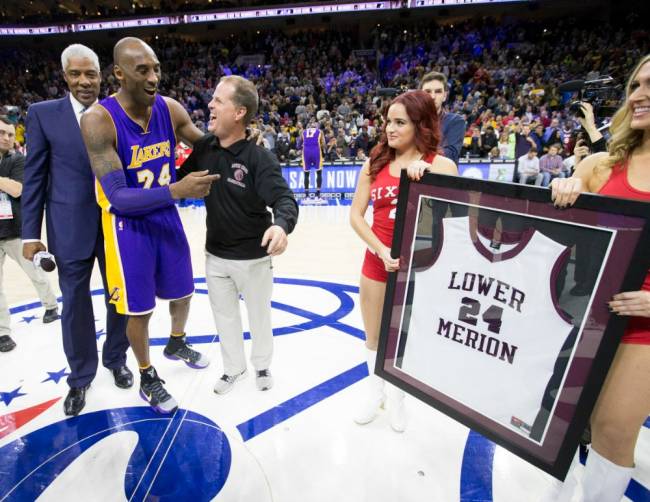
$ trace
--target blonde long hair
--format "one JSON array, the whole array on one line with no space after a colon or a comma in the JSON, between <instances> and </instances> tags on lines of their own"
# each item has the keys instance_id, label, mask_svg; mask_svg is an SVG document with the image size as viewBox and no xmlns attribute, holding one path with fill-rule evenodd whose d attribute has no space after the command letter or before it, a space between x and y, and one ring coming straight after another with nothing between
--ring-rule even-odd
<instances>
[{"instance_id":1,"label":"blonde long hair","mask_svg":"<svg viewBox=\"0 0 650 502\"><path fill-rule=\"evenodd\" d=\"M602 168L611 168L617 164L622 164L630 154L634 148L638 147L642 142L644 131L640 130L635 130L630 127L632 115L628 102L631 92L630 88L633 81L636 77L642 66L650 62L650 53L642 58L633 71L626 85L626 94L624 103L618 111L614 114L610 127L611 139L608 148L608 157L603 161Z\"/></svg>"}]
</instances>

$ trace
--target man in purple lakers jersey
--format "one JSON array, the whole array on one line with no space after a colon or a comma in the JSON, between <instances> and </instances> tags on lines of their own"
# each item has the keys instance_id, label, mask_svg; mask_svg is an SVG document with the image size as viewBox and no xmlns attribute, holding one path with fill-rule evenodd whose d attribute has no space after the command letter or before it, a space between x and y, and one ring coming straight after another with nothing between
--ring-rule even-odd
<instances>
[{"instance_id":1,"label":"man in purple lakers jersey","mask_svg":"<svg viewBox=\"0 0 650 502\"><path fill-rule=\"evenodd\" d=\"M128 316L127 336L140 367L142 397L159 412L172 413L177 407L176 401L167 393L149 359L148 323L155 306L155 297L170 301L172 332L164 353L169 358L182 360L191 367L202 368L208 366L208 360L186 343L184 329L194 288L189 248L174 201L181 198L201 197L207 194L211 184L219 176L209 175L204 171L175 182L174 155L177 137L191 145L203 135L192 123L188 114L177 101L156 94L161 77L160 64L153 50L141 40L129 37L119 41L114 48L114 75L120 83L120 91L101 101L82 116L81 128L95 178L97 199L101 208L105 240L107 279L111 303L115 304L117 311Z\"/></svg>"},{"instance_id":2,"label":"man in purple lakers jersey","mask_svg":"<svg viewBox=\"0 0 650 502\"><path fill-rule=\"evenodd\" d=\"M309 200L310 170L316 170L316 191L315 196L316 200L320 201L320 192L322 183L323 152L325 147L323 134L318 127L318 123L313 122L302 132L303 148L302 162L304 173L305 201Z\"/></svg>"}]
</instances>

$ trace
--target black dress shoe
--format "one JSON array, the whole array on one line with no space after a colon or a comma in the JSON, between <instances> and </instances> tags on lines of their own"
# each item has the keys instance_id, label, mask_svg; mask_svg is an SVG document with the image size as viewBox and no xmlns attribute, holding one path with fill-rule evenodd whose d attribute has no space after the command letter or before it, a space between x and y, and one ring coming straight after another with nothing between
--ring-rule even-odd
<instances>
[{"instance_id":1,"label":"black dress shoe","mask_svg":"<svg viewBox=\"0 0 650 502\"><path fill-rule=\"evenodd\" d=\"M12 350L16 347L16 343L13 340L9 335L2 335L4 336L0 336L0 352L8 352Z\"/></svg>"},{"instance_id":2,"label":"black dress shoe","mask_svg":"<svg viewBox=\"0 0 650 502\"><path fill-rule=\"evenodd\" d=\"M64 411L66 415L70 416L74 416L78 415L85 405L85 398L86 390L89 388L90 384L82 387L71 387L66 398L64 402Z\"/></svg>"},{"instance_id":3,"label":"black dress shoe","mask_svg":"<svg viewBox=\"0 0 650 502\"><path fill-rule=\"evenodd\" d=\"M115 383L116 386L124 389L132 387L133 383L133 374L126 365L111 370L114 377Z\"/></svg>"},{"instance_id":4,"label":"black dress shoe","mask_svg":"<svg viewBox=\"0 0 650 502\"><path fill-rule=\"evenodd\" d=\"M58 312L58 308L56 307L51 309L46 310L42 318L42 322L45 324L46 323L50 323L60 319L60 316Z\"/></svg>"}]
</instances>

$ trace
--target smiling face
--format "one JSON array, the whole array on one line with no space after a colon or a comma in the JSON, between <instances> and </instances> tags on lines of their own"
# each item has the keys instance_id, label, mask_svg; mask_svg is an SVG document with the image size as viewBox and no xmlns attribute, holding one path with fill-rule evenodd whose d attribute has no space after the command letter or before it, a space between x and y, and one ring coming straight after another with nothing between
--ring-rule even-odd
<instances>
[{"instance_id":1,"label":"smiling face","mask_svg":"<svg viewBox=\"0 0 650 502\"><path fill-rule=\"evenodd\" d=\"M116 64L114 70L116 78L119 80L122 91L126 92L136 104L143 106L152 106L154 102L161 76L160 62L151 48L143 43L141 44L133 44L124 50L119 60L119 64Z\"/></svg>"},{"instance_id":2,"label":"smiling face","mask_svg":"<svg viewBox=\"0 0 650 502\"><path fill-rule=\"evenodd\" d=\"M243 120L246 113L246 108L242 106L238 106L233 100L235 89L233 84L226 81L218 84L213 94L212 99L208 105L210 112L210 119L208 125L208 130L216 136L220 138L226 137L232 130L238 126L243 127Z\"/></svg>"},{"instance_id":3,"label":"smiling face","mask_svg":"<svg viewBox=\"0 0 650 502\"><path fill-rule=\"evenodd\" d=\"M628 99L628 106L632 113L632 117L630 125L631 129L644 130L650 130L650 61L642 65L630 84L630 93Z\"/></svg>"},{"instance_id":4,"label":"smiling face","mask_svg":"<svg viewBox=\"0 0 650 502\"><path fill-rule=\"evenodd\" d=\"M388 111L386 123L386 134L389 147L399 151L404 151L411 147L414 143L415 135L415 126L408 115L405 106L399 102L391 105Z\"/></svg>"},{"instance_id":5,"label":"smiling face","mask_svg":"<svg viewBox=\"0 0 650 502\"><path fill-rule=\"evenodd\" d=\"M91 59L83 57L72 57L68 59L66 68L64 70L64 78L73 97L82 104L87 107L91 105L97 100L100 90L100 86L101 78L99 70Z\"/></svg>"}]
</instances>

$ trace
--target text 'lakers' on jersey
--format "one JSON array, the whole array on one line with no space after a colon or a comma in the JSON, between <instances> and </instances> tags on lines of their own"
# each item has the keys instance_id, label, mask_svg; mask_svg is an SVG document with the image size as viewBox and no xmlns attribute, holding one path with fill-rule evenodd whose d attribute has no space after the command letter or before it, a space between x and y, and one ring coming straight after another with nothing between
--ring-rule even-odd
<instances>
[{"instance_id":1,"label":"text 'lakers' on jersey","mask_svg":"<svg viewBox=\"0 0 650 502\"><path fill-rule=\"evenodd\" d=\"M165 186L175 182L175 169L174 154L176 146L174 129L168 107L164 99L160 95L156 95L149 121L144 129L126 113L114 95L106 98L99 102L108 112L113 122L116 134L116 148L125 173L128 187L141 188L147 189ZM98 204L105 210L115 212L103 192L101 186L97 181L96 186Z\"/></svg>"},{"instance_id":2,"label":"text 'lakers' on jersey","mask_svg":"<svg viewBox=\"0 0 650 502\"><path fill-rule=\"evenodd\" d=\"M415 273L412 305L401 369L436 390L496 421L513 428L528 436L538 413L557 358L562 346L574 327L567 315L559 309L555 292L557 275L569 256L567 248L531 228L521 234L516 243L494 242L482 235L468 217L443 218L443 229L438 256L430 267Z\"/></svg>"}]
</instances>

